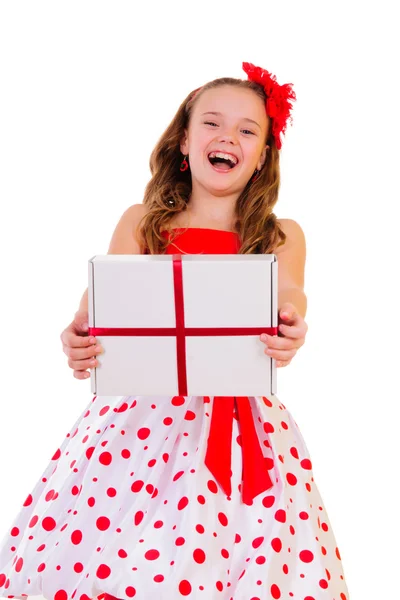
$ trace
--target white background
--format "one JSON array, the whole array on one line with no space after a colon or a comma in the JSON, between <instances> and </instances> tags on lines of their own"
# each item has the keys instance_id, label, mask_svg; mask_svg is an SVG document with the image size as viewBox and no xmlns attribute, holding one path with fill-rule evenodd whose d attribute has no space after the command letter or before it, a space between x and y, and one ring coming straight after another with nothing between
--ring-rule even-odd
<instances>
[{"instance_id":1,"label":"white background","mask_svg":"<svg viewBox=\"0 0 400 600\"><path fill-rule=\"evenodd\" d=\"M60 334L73 317L87 283L87 260L95 254L105 254L114 228L127 207L142 200L149 174L149 154L185 96L207 81L222 76L246 77L240 66L246 60L275 73L279 83L293 82L297 100L281 153L281 191L275 212L279 218L293 218L303 227L307 242L306 282L308 331L306 342L289 367L278 370L278 396L297 421L313 459L313 471L337 539L352 600L393 598L398 587L399 534L398 503L395 486L399 470L398 431L399 296L395 289L398 279L399 134L397 21L391 13L396 3L281 2L249 1L241 5L217 2L57 2L20 2L12 0L0 4L0 165L1 289L0 538L5 534L18 510L70 428L91 399L90 382L74 379L61 346Z\"/></svg>"}]
</instances>

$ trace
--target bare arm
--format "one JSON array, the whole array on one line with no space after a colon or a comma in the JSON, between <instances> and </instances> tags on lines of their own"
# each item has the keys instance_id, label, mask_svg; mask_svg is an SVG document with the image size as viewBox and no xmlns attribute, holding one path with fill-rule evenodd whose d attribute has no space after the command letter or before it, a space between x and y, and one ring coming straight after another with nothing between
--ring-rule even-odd
<instances>
[{"instance_id":1,"label":"bare arm","mask_svg":"<svg viewBox=\"0 0 400 600\"><path fill-rule=\"evenodd\" d=\"M136 204L129 207L122 215L113 233L107 254L140 254L140 249L139 244L135 237L136 228L140 220L145 215L145 208L143 204ZM79 311L88 311L88 288L86 288L79 305Z\"/></svg>"},{"instance_id":2,"label":"bare arm","mask_svg":"<svg viewBox=\"0 0 400 600\"><path fill-rule=\"evenodd\" d=\"M307 297L304 291L305 268L306 258L306 242L304 232L298 223L291 219L284 219L280 221L280 225L287 237L284 245L277 248L275 252L278 262L278 311L285 302L292 303L297 309L300 315L305 318L307 307Z\"/></svg>"}]
</instances>

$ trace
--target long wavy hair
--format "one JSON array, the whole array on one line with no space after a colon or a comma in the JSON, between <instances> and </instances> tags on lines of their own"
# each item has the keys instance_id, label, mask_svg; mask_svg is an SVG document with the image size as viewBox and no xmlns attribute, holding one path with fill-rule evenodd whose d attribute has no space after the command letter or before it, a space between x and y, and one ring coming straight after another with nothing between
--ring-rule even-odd
<instances>
[{"instance_id":1,"label":"long wavy hair","mask_svg":"<svg viewBox=\"0 0 400 600\"><path fill-rule=\"evenodd\" d=\"M218 78L191 92L181 104L175 116L159 140L150 156L150 169L152 177L146 187L143 203L148 209L138 225L136 235L143 253L162 254L175 236L171 228L170 223L177 213L186 211L192 188L192 182L190 169L181 173L180 168L182 160L180 145L185 130L188 126L193 108L198 99L205 91L228 85L252 90L266 103L266 94L261 85L251 81L233 78ZM235 221L234 230L239 234L240 246L238 253L273 253L275 248L285 243L286 235L279 226L273 209L278 199L280 180L279 152L269 125L266 143L270 146L266 160L256 180L248 182L238 198L235 207ZM170 234L169 241L160 233L166 229Z\"/></svg>"}]
</instances>

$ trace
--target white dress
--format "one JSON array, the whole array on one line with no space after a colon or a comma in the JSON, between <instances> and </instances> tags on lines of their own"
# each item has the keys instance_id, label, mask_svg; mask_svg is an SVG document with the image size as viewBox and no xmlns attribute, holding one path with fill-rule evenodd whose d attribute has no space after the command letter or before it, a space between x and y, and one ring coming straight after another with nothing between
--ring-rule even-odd
<instances>
[{"instance_id":1,"label":"white dress","mask_svg":"<svg viewBox=\"0 0 400 600\"><path fill-rule=\"evenodd\" d=\"M215 397L196 397L94 396L54 454L34 488L27 496L15 519L0 542L0 597L44 596L47 600L88 600L97 596L141 600L187 598L191 600L349 600L340 554L330 522L313 476L311 459L304 440L291 414L276 396L223 399ZM209 253L233 253L236 241L229 231L188 229L180 238L180 248L195 253L200 236Z\"/></svg>"}]
</instances>

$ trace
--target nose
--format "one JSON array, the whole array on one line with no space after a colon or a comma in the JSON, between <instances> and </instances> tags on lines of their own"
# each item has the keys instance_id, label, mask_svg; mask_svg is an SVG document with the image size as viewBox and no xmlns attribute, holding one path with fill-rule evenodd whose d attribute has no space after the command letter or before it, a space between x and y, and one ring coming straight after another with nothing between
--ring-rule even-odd
<instances>
[{"instance_id":1,"label":"nose","mask_svg":"<svg viewBox=\"0 0 400 600\"><path fill-rule=\"evenodd\" d=\"M223 142L225 143L236 144L237 142L237 138L236 134L234 130L225 130L223 133L222 131L218 137L218 141L221 143Z\"/></svg>"}]
</instances>

